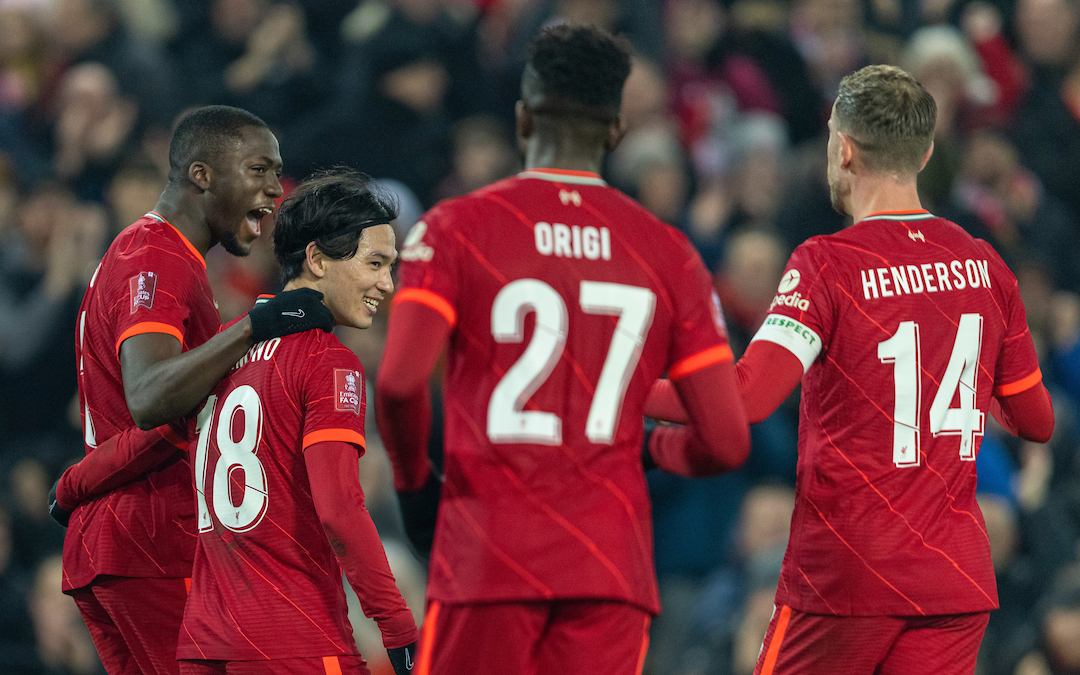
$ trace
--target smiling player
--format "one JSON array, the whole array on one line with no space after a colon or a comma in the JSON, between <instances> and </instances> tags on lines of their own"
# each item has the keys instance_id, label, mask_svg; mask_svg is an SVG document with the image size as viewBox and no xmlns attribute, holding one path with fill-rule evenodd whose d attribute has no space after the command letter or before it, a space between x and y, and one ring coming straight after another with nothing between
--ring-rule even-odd
<instances>
[{"instance_id":1,"label":"smiling player","mask_svg":"<svg viewBox=\"0 0 1080 675\"><path fill-rule=\"evenodd\" d=\"M207 278L204 255L217 242L235 255L246 255L259 233L259 223L281 195L279 143L260 118L237 108L213 106L195 110L180 121L170 144L170 179L154 210L120 233L107 251L86 292L79 314L77 356L79 394L87 457L60 478L54 512L73 510L64 548L64 591L74 597L109 673L177 673L176 643L195 546L194 502L186 456L176 450L185 443L164 424L191 412L253 343L300 330L330 327L330 315L314 291L285 294L219 333L220 320ZM132 476L137 478L101 498L76 507L84 488L114 487Z\"/></svg>"},{"instance_id":2,"label":"smiling player","mask_svg":"<svg viewBox=\"0 0 1080 675\"><path fill-rule=\"evenodd\" d=\"M358 458L365 451L364 416L366 405L363 369L357 357L332 334L311 330L254 345L217 387L201 409L191 435L199 533L191 587L177 652L183 674L196 675L235 673L368 673L352 637L341 579L343 569L366 614L377 621L395 669L403 675L411 665L417 626L397 589L376 530L366 509L358 477ZM367 329L386 294L394 290L389 270L397 256L391 220L397 216L392 200L371 189L369 180L351 172L333 172L304 181L283 203L275 228L275 251L286 282L285 292L305 288L322 292L337 324Z\"/></svg>"}]
</instances>

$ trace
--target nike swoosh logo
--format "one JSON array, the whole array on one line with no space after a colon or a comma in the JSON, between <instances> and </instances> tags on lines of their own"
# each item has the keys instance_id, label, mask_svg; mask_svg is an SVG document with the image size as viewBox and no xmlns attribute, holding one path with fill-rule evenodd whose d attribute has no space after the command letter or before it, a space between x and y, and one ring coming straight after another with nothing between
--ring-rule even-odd
<instances>
[{"instance_id":1,"label":"nike swoosh logo","mask_svg":"<svg viewBox=\"0 0 1080 675\"><path fill-rule=\"evenodd\" d=\"M411 671L413 668L413 662L411 656L410 650L406 648L405 651L405 663L406 669Z\"/></svg>"},{"instance_id":2,"label":"nike swoosh logo","mask_svg":"<svg viewBox=\"0 0 1080 675\"><path fill-rule=\"evenodd\" d=\"M294 311L288 311L282 312L282 315L288 316L292 316L298 318L305 318L305 312L301 309Z\"/></svg>"}]
</instances>

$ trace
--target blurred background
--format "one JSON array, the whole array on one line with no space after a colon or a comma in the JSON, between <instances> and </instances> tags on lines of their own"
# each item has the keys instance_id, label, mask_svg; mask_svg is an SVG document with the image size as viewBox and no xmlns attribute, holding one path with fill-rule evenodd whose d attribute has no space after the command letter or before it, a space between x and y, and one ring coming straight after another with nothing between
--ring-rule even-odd
<instances>
[{"instance_id":1,"label":"blurred background","mask_svg":"<svg viewBox=\"0 0 1080 675\"><path fill-rule=\"evenodd\" d=\"M690 237L713 272L736 352L740 353L766 314L789 252L809 236L836 231L849 223L830 209L825 175L826 122L839 78L868 63L892 63L910 70L933 93L939 108L935 154L919 181L925 207L991 242L1016 272L1057 416L1056 436L1046 445L1019 442L995 427L987 431L978 460L981 499L997 572L1002 608L993 614L979 660L981 675L1080 674L1080 470L1075 415L1080 387L1080 0L206 0L0 0L0 675L102 673L93 646L72 601L60 593L62 530L47 517L47 490L65 464L83 454L75 397L75 316L85 285L112 238L153 206L166 181L170 125L189 107L217 102L244 107L266 120L280 140L288 187L315 168L345 163L380 178L402 201L399 242L425 208L518 171L512 114L525 45L543 25L561 21L590 22L629 37L637 52L622 109L630 132L604 168L608 180ZM646 669L648 675L750 674L769 618L793 503L798 395L753 431L753 453L744 468L725 476L692 482L653 471L656 556L664 613L655 623ZM423 611L424 568L404 546L386 459L369 418L369 449L360 466L368 503L406 598L418 614ZM248 259L212 250L208 267L224 321L245 312L257 294L279 289L267 225ZM371 330L338 329L374 381L384 341L386 315L380 312ZM376 630L352 603L358 644L377 675L391 672Z\"/></svg>"}]
</instances>

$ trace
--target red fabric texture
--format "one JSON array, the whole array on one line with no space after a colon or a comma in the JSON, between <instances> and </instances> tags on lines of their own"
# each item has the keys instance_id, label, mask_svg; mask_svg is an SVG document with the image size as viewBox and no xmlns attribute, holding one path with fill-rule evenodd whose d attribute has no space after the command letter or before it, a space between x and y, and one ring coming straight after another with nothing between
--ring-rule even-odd
<instances>
[{"instance_id":1,"label":"red fabric texture","mask_svg":"<svg viewBox=\"0 0 1080 675\"><path fill-rule=\"evenodd\" d=\"M308 657L354 656L358 653L348 621L341 566L327 536L324 521L333 527L366 609L381 621L391 644L406 644L415 638L415 627L390 575L379 539L364 508L358 481L357 457L362 451L366 402L363 369L355 354L343 346L334 334L314 330L257 343L212 393L190 429L192 473L188 477L196 486L199 530L192 585L177 650L177 658L237 661L262 661ZM317 476L309 473L307 451L320 454L313 461ZM319 438L305 450L305 439Z\"/></svg>"},{"instance_id":2,"label":"red fabric texture","mask_svg":"<svg viewBox=\"0 0 1080 675\"><path fill-rule=\"evenodd\" d=\"M84 296L78 319L79 338L76 347L80 407L88 455L99 442L135 428L127 406L116 343L121 335L147 327L150 332L169 332L181 336L184 350L200 345L217 333L220 323L202 258L174 227L149 214L121 232L109 247ZM164 439L151 452L167 459L137 479L75 509L64 539L64 589L68 591L89 584L98 574L164 578L190 576L195 544L194 499L186 457Z\"/></svg>"},{"instance_id":3,"label":"red fabric texture","mask_svg":"<svg viewBox=\"0 0 1080 675\"><path fill-rule=\"evenodd\" d=\"M619 600L658 611L648 496L641 461L642 407L652 381L669 368L682 362L687 376L718 363L726 341L717 320L710 275L684 235L667 226L594 174L543 169L527 171L461 198L443 201L423 216L401 252L399 295L391 315L387 349L376 386L376 411L400 488L419 488L426 476L427 384L440 347L447 345L443 388L445 476L430 569L428 598L444 602L543 600L572 597Z\"/></svg>"},{"instance_id":4,"label":"red fabric texture","mask_svg":"<svg viewBox=\"0 0 1080 675\"><path fill-rule=\"evenodd\" d=\"M309 447L304 454L310 484L320 486L312 492L315 508L340 565L359 600L364 614L378 623L385 648L391 649L408 645L418 640L417 629L411 612L402 598L388 564L379 534L364 504L364 495L358 479L359 470L356 446L339 442L322 442Z\"/></svg>"},{"instance_id":5,"label":"red fabric texture","mask_svg":"<svg viewBox=\"0 0 1080 675\"><path fill-rule=\"evenodd\" d=\"M1041 382L1035 386L1012 396L996 397L991 401L990 410L996 420L1011 434L1031 441L1043 443L1049 441L1054 429L1055 421L1051 398L1045 386Z\"/></svg>"}]
</instances>

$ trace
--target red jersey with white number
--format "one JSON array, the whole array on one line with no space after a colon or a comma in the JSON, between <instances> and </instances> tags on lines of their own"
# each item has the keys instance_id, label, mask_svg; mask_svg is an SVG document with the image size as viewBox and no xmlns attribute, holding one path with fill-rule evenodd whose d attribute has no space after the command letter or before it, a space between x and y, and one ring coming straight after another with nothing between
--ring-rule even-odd
<instances>
[{"instance_id":1,"label":"red jersey with white number","mask_svg":"<svg viewBox=\"0 0 1080 675\"><path fill-rule=\"evenodd\" d=\"M437 204L411 231L401 253L401 287L394 302L421 302L441 313L451 325L444 386L445 478L430 568L428 599L450 602L568 598L606 598L634 603L652 612L659 611L652 552L651 514L641 462L642 409L650 384L666 370L675 378L731 358L711 294L710 277L685 237L591 173L532 169L461 198Z\"/></svg>"},{"instance_id":2,"label":"red jersey with white number","mask_svg":"<svg viewBox=\"0 0 1080 675\"><path fill-rule=\"evenodd\" d=\"M201 255L182 234L153 211L122 231L110 246L87 288L79 313L77 352L79 398L87 453L93 452L96 444L134 426L126 401L118 354L123 340L142 333L165 333L178 338L184 351L201 345L218 331L220 322ZM145 477L75 509L66 533L63 557L65 591L89 585L97 575L170 578L189 576L195 546L194 501L185 453L178 451L174 459L148 472Z\"/></svg>"},{"instance_id":3,"label":"red jersey with white number","mask_svg":"<svg viewBox=\"0 0 1080 675\"><path fill-rule=\"evenodd\" d=\"M988 243L973 238L951 222L917 211L873 215L839 233L810 239L792 254L769 316L754 339L766 339L787 347L804 362L796 504L776 602L801 611L840 615L911 615L974 612L997 607L997 594L985 525L975 498L977 481L975 463L992 395L1008 396L1036 385L1042 379L1015 277Z\"/></svg>"},{"instance_id":4,"label":"red jersey with white number","mask_svg":"<svg viewBox=\"0 0 1080 675\"><path fill-rule=\"evenodd\" d=\"M179 639L177 658L239 661L358 654L347 615L341 570L318 517L311 495L318 485L310 485L303 451L318 442L337 441L354 444L363 452L365 399L363 371L358 358L332 334L315 330L257 343L210 395L191 428L192 474L197 500L199 533L191 586Z\"/></svg>"}]
</instances>

